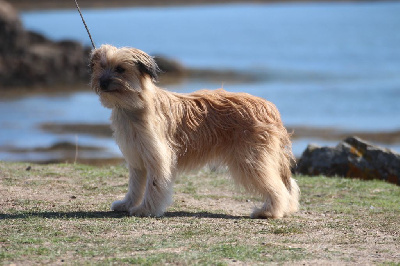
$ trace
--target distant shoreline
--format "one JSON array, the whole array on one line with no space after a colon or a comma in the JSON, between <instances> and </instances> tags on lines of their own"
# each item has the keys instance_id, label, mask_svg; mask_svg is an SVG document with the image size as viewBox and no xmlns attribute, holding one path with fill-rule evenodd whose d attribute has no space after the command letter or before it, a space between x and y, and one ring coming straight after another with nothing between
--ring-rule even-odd
<instances>
[{"instance_id":1,"label":"distant shoreline","mask_svg":"<svg viewBox=\"0 0 400 266\"><path fill-rule=\"evenodd\" d=\"M123 163L124 159L120 156L107 153L104 147L93 146L89 144L79 143L81 144L65 141L57 141L49 146L36 146L32 147L0 146L0 152L10 153L15 155L22 154L40 154L39 160L26 159L20 159L16 161L22 161L40 163L62 163L67 162L72 163L76 162L93 165L113 165ZM392 145L400 142L400 130L375 132L361 131L349 131L330 128L311 127L299 126L288 126L288 131L293 133L292 138L293 142L303 139L308 139L324 141L330 141L339 143L342 140L350 136L356 136L377 146L381 147L384 145ZM77 136L82 135L101 138L112 138L112 131L109 124L61 124L46 123L38 126L41 130L47 133L56 135L73 134ZM76 158L76 151L79 151L80 157ZM98 156L104 154L104 157Z\"/></svg>"},{"instance_id":2,"label":"distant shoreline","mask_svg":"<svg viewBox=\"0 0 400 266\"><path fill-rule=\"evenodd\" d=\"M119 0L115 1L101 0L78 0L78 3L81 8L110 8L117 7L158 6L183 6L211 4L245 3L276 3L276 4L288 2L332 2L329 0L310 0L306 1L302 0L286 0L282 1L276 0L255 0L251 1L237 0L173 0L169 1L157 0ZM30 10L53 9L70 9L75 8L75 4L73 0L67 1L41 0L34 1L30 0L13 0L12 5L18 9L24 11ZM366 2L366 0L335 0L334 2Z\"/></svg>"},{"instance_id":3,"label":"distant shoreline","mask_svg":"<svg viewBox=\"0 0 400 266\"><path fill-rule=\"evenodd\" d=\"M305 138L311 138L329 141L338 141L350 136L357 136L371 142L378 143L376 145L400 143L400 130L376 131L368 132L370 131L352 130L344 130L328 127L298 126L288 126L287 129L290 133L293 133L292 138L294 140ZM112 137L112 132L109 124L72 124L64 123L55 124L49 123L51 124L43 124L39 127L44 131L53 134L83 134L101 137Z\"/></svg>"}]
</instances>

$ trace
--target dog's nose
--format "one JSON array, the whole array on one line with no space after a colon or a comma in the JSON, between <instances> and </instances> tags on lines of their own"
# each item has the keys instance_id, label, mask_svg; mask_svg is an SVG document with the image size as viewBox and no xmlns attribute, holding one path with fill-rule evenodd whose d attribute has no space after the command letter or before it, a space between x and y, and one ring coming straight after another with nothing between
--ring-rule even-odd
<instances>
[{"instance_id":1,"label":"dog's nose","mask_svg":"<svg viewBox=\"0 0 400 266\"><path fill-rule=\"evenodd\" d=\"M111 82L110 78L106 76L102 76L100 79L100 87L103 91L107 91L110 83Z\"/></svg>"}]
</instances>

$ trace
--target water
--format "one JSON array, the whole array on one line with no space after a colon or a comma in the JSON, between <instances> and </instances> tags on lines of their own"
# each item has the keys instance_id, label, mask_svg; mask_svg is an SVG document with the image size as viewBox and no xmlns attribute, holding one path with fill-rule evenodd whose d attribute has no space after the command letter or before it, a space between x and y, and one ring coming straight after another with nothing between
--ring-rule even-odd
<instances>
[{"instance_id":1,"label":"water","mask_svg":"<svg viewBox=\"0 0 400 266\"><path fill-rule=\"evenodd\" d=\"M229 91L243 91L263 97L275 103L281 111L285 125L332 127L348 130L383 131L400 129L400 18L400 2L380 2L352 3L242 4L176 7L102 9L82 10L97 45L107 43L119 46L133 46L153 54L161 54L177 59L187 66L214 69L232 69L243 72L253 72L262 77L261 82L236 84L222 80L218 83L188 80L169 88L175 91L188 92L203 88L215 89L222 86ZM0 135L0 146L10 143L23 146L49 143L60 136L51 136L36 129L34 136L27 137L38 123L45 122L107 122L109 112L101 107L94 93L78 93L56 97L38 96L1 103L0 112L15 113L15 119L0 115L0 125L3 129ZM74 39L90 45L87 35L76 10L62 10L26 12L22 14L23 23L28 29L38 31L55 40ZM295 153L300 154L309 139L295 142ZM86 141L97 142L95 138L87 137ZM10 155L0 153L0 160ZM399 145L390 146L399 151ZM31 109L35 104L41 108ZM72 136L61 136L71 140Z\"/></svg>"}]
</instances>

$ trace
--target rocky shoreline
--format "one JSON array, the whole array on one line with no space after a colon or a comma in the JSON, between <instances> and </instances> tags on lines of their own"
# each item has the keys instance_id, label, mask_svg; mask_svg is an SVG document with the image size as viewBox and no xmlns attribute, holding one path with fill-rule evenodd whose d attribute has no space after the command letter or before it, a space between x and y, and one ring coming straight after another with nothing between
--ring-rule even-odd
<instances>
[{"instance_id":1,"label":"rocky shoreline","mask_svg":"<svg viewBox=\"0 0 400 266\"><path fill-rule=\"evenodd\" d=\"M7 96L13 93L41 91L58 91L66 89L81 90L88 89L89 73L88 64L91 47L84 47L81 43L71 40L66 40L55 42L38 33L24 29L16 9L8 2L0 0L0 37L1 41L0 46L0 95ZM251 82L260 79L255 74L247 73L239 73L229 70L188 69L175 60L161 56L154 56L162 72L160 76L160 84L177 83L185 79L222 80L233 82Z\"/></svg>"}]
</instances>

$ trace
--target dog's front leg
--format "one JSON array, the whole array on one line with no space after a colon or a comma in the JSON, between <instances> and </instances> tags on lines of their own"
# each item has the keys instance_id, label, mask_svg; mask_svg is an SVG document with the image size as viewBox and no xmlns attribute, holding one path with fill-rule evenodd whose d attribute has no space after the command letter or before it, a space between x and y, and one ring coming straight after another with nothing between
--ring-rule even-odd
<instances>
[{"instance_id":1,"label":"dog's front leg","mask_svg":"<svg viewBox=\"0 0 400 266\"><path fill-rule=\"evenodd\" d=\"M141 216L151 216L158 217L162 216L168 206L171 204L172 200L173 182L170 177L165 177L155 176L151 171L147 175L146 187L142 203L138 206L134 207L129 210L130 215Z\"/></svg>"},{"instance_id":2,"label":"dog's front leg","mask_svg":"<svg viewBox=\"0 0 400 266\"><path fill-rule=\"evenodd\" d=\"M116 211L129 211L133 207L139 204L142 200L146 185L146 171L141 169L135 168L131 166L129 168L129 177L128 192L123 200L118 200L113 202L111 206L111 210Z\"/></svg>"}]
</instances>

